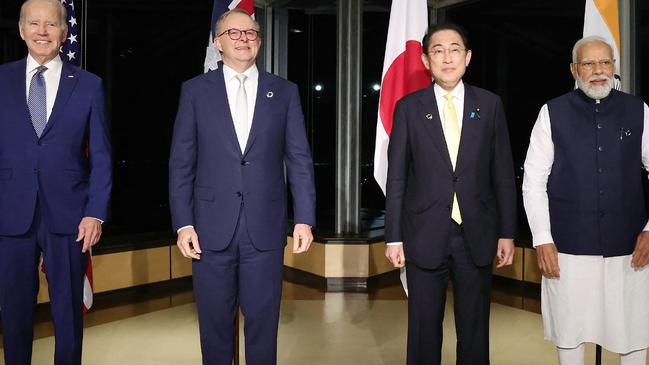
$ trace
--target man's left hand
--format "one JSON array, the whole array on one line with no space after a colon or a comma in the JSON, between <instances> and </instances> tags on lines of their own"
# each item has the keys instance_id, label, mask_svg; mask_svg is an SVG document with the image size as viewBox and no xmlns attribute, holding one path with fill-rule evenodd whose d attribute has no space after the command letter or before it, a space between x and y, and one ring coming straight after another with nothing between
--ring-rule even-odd
<instances>
[{"instance_id":1,"label":"man's left hand","mask_svg":"<svg viewBox=\"0 0 649 365\"><path fill-rule=\"evenodd\" d=\"M498 240L497 254L496 254L498 261L496 268L500 268L512 264L514 256L515 251L514 240L507 238L502 238Z\"/></svg>"},{"instance_id":2,"label":"man's left hand","mask_svg":"<svg viewBox=\"0 0 649 365\"><path fill-rule=\"evenodd\" d=\"M77 242L83 241L82 253L86 252L99 241L102 233L102 226L100 221L95 218L91 217L84 217L81 221L78 228L78 235L76 241Z\"/></svg>"},{"instance_id":3,"label":"man's left hand","mask_svg":"<svg viewBox=\"0 0 649 365\"><path fill-rule=\"evenodd\" d=\"M313 240L313 237L310 226L306 224L296 224L294 228L293 235L293 253L302 253L308 251L309 247Z\"/></svg>"},{"instance_id":4,"label":"man's left hand","mask_svg":"<svg viewBox=\"0 0 649 365\"><path fill-rule=\"evenodd\" d=\"M632 254L631 266L635 269L639 269L643 267L649 263L649 231L644 231L639 234L637 239L635 248Z\"/></svg>"}]
</instances>

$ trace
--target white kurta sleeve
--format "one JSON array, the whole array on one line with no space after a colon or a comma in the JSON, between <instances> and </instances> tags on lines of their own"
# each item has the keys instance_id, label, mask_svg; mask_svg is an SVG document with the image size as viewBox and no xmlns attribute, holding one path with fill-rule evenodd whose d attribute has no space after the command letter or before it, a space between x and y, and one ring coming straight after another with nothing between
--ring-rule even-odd
<instances>
[{"instance_id":1,"label":"white kurta sleeve","mask_svg":"<svg viewBox=\"0 0 649 365\"><path fill-rule=\"evenodd\" d=\"M552 169L554 158L554 147L552 139L550 120L547 103L541 109L532 131L524 167L524 178L522 188L524 205L533 239L533 247L549 243L554 243L551 232L548 197L547 192L547 181Z\"/></svg>"},{"instance_id":2,"label":"white kurta sleeve","mask_svg":"<svg viewBox=\"0 0 649 365\"><path fill-rule=\"evenodd\" d=\"M642 139L641 143L642 155L642 162L645 170L649 171L649 108L645 102L644 107L644 118ZM643 231L649 231L649 222L648 221Z\"/></svg>"}]
</instances>

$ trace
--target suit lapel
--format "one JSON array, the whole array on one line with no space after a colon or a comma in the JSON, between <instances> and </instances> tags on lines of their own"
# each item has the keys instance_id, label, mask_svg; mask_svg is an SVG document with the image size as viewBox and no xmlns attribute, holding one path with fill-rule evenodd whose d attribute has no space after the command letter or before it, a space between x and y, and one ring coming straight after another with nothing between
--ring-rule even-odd
<instances>
[{"instance_id":1,"label":"suit lapel","mask_svg":"<svg viewBox=\"0 0 649 365\"><path fill-rule=\"evenodd\" d=\"M475 155L473 149L477 148L477 143L474 142L480 139L478 137L481 129L477 123L482 122L476 117L472 117L472 113L478 111L480 107L476 96L472 87L465 83L464 107L462 121L461 135L456 166L456 172L459 172L465 166L467 157Z\"/></svg>"},{"instance_id":2,"label":"suit lapel","mask_svg":"<svg viewBox=\"0 0 649 365\"><path fill-rule=\"evenodd\" d=\"M15 64L16 68L12 74L12 83L14 86L14 90L18 90L16 93L12 93L15 97L15 104L13 105L18 105L20 109L20 113L24 116L23 120L27 121L29 128L33 131L34 129L31 121L31 117L27 103L27 99L26 80L26 58L25 58ZM36 134L34 131L34 136L36 139Z\"/></svg>"},{"instance_id":3,"label":"suit lapel","mask_svg":"<svg viewBox=\"0 0 649 365\"><path fill-rule=\"evenodd\" d=\"M45 136L64 112L67 103L73 91L77 84L78 78L76 74L77 69L63 61L61 72L59 85L54 105L50 117L42 134L41 137Z\"/></svg>"},{"instance_id":4,"label":"suit lapel","mask_svg":"<svg viewBox=\"0 0 649 365\"><path fill-rule=\"evenodd\" d=\"M422 93L419 101L419 105L416 118L420 119L426 129L433 140L433 143L441 157L443 158L448 168L452 173L453 169L451 162L442 127L439 111L434 92L433 84Z\"/></svg>"},{"instance_id":5,"label":"suit lapel","mask_svg":"<svg viewBox=\"0 0 649 365\"><path fill-rule=\"evenodd\" d=\"M208 73L208 78L214 85L214 87L208 88L206 92L214 94L208 97L208 100L213 100L217 102L214 115L224 115L224 118L222 118L228 141L230 141L231 147L235 149L240 156L241 154L241 149L237 137L231 110L229 105L225 82L222 63L219 63L219 67L215 70Z\"/></svg>"},{"instance_id":6,"label":"suit lapel","mask_svg":"<svg viewBox=\"0 0 649 365\"><path fill-rule=\"evenodd\" d=\"M269 110L268 105L273 94L270 88L270 80L266 74L266 73L260 71L259 74L255 105L251 127L246 147L244 151L244 156L247 154L254 142L258 133L259 129L263 127L261 124L261 111Z\"/></svg>"}]
</instances>

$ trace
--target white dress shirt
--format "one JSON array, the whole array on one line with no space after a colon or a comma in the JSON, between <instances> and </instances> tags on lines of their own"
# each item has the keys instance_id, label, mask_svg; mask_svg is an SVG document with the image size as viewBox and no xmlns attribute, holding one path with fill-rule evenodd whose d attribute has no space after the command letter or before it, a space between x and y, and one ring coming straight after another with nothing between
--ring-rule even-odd
<instances>
[{"instance_id":1,"label":"white dress shirt","mask_svg":"<svg viewBox=\"0 0 649 365\"><path fill-rule=\"evenodd\" d=\"M461 79L460 81L450 93L452 96L452 100L457 116L458 126L461 132L464 107L464 100L465 88ZM445 127L444 108L447 100L445 97L449 92L445 90L437 84L433 85L434 92L443 132L446 133ZM403 242L387 242L387 246L399 245L403 244Z\"/></svg>"},{"instance_id":2,"label":"white dress shirt","mask_svg":"<svg viewBox=\"0 0 649 365\"><path fill-rule=\"evenodd\" d=\"M548 196L547 191L547 183L552 167L554 159L554 147L552 139L550 119L547 103L541 109L532 131L526 159L524 165L524 178L522 187L525 209L533 238L533 246L536 247L542 244L555 243L551 231ZM649 107L644 103L644 125L641 144L642 162L645 168L649 172ZM649 230L649 221L643 230Z\"/></svg>"},{"instance_id":3,"label":"white dress shirt","mask_svg":"<svg viewBox=\"0 0 649 365\"><path fill-rule=\"evenodd\" d=\"M56 57L44 65L48 69L43 73L46 89L46 101L47 119L49 120L56 98L61 75L62 65L62 60L58 54ZM41 65L30 55L27 56L26 77L26 97L28 100L30 89L29 91L32 78L36 72L36 69Z\"/></svg>"},{"instance_id":4,"label":"white dress shirt","mask_svg":"<svg viewBox=\"0 0 649 365\"><path fill-rule=\"evenodd\" d=\"M246 76L244 83L244 87L246 91L247 101L247 116L248 134L252 123L254 112L258 83L259 73L256 65L253 65L241 74ZM236 101L240 83L237 77L238 73L227 65L223 65L223 72L226 89L226 92L231 113L233 113L236 109ZM238 118L233 118L234 123L237 123ZM245 148L245 146L240 146L242 152ZM235 128L236 130L240 130L240 128Z\"/></svg>"}]
</instances>

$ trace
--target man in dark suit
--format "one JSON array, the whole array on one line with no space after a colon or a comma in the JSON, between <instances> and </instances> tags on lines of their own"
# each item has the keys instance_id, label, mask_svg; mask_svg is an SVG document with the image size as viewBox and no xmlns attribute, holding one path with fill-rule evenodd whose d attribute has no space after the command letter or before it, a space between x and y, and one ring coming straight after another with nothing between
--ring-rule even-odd
<instances>
[{"instance_id":1,"label":"man in dark suit","mask_svg":"<svg viewBox=\"0 0 649 365\"><path fill-rule=\"evenodd\" d=\"M183 84L173 137L170 161L170 197L173 226L178 232L177 244L184 256L193 258L193 282L198 312L202 351L204 364L231 364L233 356L235 312L239 304L245 319L246 364L276 364L276 350L283 267L283 249L286 244L287 208L286 176L290 184L294 210L293 253L305 252L313 239L311 228L315 223L315 190L311 155L305 131L297 86L272 74L258 71L255 62L260 45L259 26L246 12L236 9L225 13L217 21L215 43L222 55L223 63L218 69L192 79Z\"/></svg>"},{"instance_id":2,"label":"man in dark suit","mask_svg":"<svg viewBox=\"0 0 649 365\"><path fill-rule=\"evenodd\" d=\"M396 106L388 153L388 169L386 203L386 255L396 268L406 266L409 297L408 302L409 314L407 364L441 364L442 326L448 281L452 279L457 337L457 364L477 365L489 363L489 321L491 274L494 255L498 258L498 267L510 265L513 261L516 214L516 193L510 144L503 108L499 97L488 91L463 83L462 78L472 56L464 31L453 23L432 26L423 41L422 60L434 79L434 85L404 97Z\"/></svg>"},{"instance_id":3,"label":"man in dark suit","mask_svg":"<svg viewBox=\"0 0 649 365\"><path fill-rule=\"evenodd\" d=\"M106 219L112 180L111 150L107 125L105 118L102 84L98 77L62 61L59 55L59 48L67 33L65 10L58 0L29 0L24 3L20 11L19 31L28 48L28 55L25 59L0 66L0 302L3 330L5 365L31 363L34 311L39 284L38 267L41 254L45 263L56 339L55 364L80 364L83 331L82 302L84 274L87 262L88 249L98 241L101 235L101 222Z\"/></svg>"}]
</instances>

